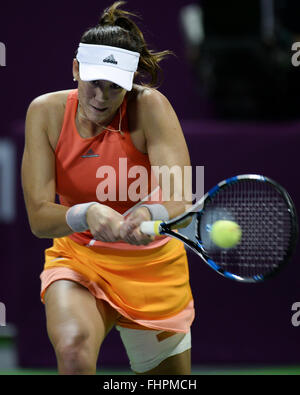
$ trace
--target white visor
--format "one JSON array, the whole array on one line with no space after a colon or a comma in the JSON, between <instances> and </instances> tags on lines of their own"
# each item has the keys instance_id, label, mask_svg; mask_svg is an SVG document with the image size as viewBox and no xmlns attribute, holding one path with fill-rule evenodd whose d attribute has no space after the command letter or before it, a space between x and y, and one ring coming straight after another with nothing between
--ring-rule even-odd
<instances>
[{"instance_id":1,"label":"white visor","mask_svg":"<svg viewBox=\"0 0 300 395\"><path fill-rule=\"evenodd\" d=\"M129 91L132 89L133 80L134 74L137 70L139 61L140 53L135 52L120 48L103 45L99 45L80 43L78 48L77 59L79 63L79 71L80 79L83 81L106 80L114 83Z\"/></svg>"}]
</instances>

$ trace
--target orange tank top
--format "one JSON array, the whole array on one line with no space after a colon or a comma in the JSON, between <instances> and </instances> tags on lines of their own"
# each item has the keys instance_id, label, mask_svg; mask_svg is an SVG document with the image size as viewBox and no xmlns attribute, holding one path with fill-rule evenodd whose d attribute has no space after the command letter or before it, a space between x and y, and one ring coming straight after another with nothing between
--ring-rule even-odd
<instances>
[{"instance_id":1,"label":"orange tank top","mask_svg":"<svg viewBox=\"0 0 300 395\"><path fill-rule=\"evenodd\" d=\"M74 90L69 93L67 100L62 128L55 151L56 165L56 190L61 204L69 207L78 204L94 201L108 206L125 216L129 214L142 200L150 204L160 202L161 192L152 173L148 155L137 150L132 142L128 126L127 107L127 100L126 96L112 123L98 135L90 138L82 138L78 132L75 121L78 104L78 90ZM149 249L158 247L169 241L169 237L156 237L154 241L146 246L135 246L123 242L107 243L94 240L89 230L81 233L74 233L69 236L72 240L83 246L120 249ZM122 132L118 132L119 126Z\"/></svg>"}]
</instances>

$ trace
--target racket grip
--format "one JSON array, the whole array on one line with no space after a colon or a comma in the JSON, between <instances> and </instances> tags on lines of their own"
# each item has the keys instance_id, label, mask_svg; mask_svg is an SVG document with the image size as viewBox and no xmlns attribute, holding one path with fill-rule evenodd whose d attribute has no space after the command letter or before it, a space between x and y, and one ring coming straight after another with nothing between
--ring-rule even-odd
<instances>
[{"instance_id":1,"label":"racket grip","mask_svg":"<svg viewBox=\"0 0 300 395\"><path fill-rule=\"evenodd\" d=\"M145 221L140 224L140 229L142 233L149 235L160 235L160 224L164 222L157 220L159 221Z\"/></svg>"}]
</instances>

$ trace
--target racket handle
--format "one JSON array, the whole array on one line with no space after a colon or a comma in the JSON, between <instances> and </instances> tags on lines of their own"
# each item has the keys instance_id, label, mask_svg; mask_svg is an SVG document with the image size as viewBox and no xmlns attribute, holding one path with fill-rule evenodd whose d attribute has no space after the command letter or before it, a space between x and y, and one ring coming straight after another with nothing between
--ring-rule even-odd
<instances>
[{"instance_id":1,"label":"racket handle","mask_svg":"<svg viewBox=\"0 0 300 395\"><path fill-rule=\"evenodd\" d=\"M140 229L142 233L149 235L160 235L160 224L164 222L157 220L159 221L145 221L140 224Z\"/></svg>"}]
</instances>

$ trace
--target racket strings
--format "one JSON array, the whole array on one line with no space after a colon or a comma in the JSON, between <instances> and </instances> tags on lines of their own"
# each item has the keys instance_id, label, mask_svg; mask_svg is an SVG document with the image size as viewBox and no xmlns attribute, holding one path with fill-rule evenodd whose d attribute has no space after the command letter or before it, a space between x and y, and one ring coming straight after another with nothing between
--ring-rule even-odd
<instances>
[{"instance_id":1,"label":"racket strings","mask_svg":"<svg viewBox=\"0 0 300 395\"><path fill-rule=\"evenodd\" d=\"M290 244L291 232L291 220L286 201L280 192L268 183L251 180L244 180L223 188L206 203L200 223L200 233L203 246L209 257L225 270L243 277L249 277L266 273L275 269L284 261ZM242 237L240 243L232 249L221 249L214 245L210 238L209 231L214 221L223 219L230 220L238 223L242 231Z\"/></svg>"}]
</instances>

